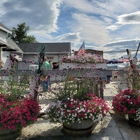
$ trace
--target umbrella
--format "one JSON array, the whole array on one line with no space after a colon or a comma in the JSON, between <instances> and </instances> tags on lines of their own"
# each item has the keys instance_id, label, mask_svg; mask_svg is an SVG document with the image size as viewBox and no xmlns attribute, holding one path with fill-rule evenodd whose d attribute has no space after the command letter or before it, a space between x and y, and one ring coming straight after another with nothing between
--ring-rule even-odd
<instances>
[{"instance_id":1,"label":"umbrella","mask_svg":"<svg viewBox=\"0 0 140 140\"><path fill-rule=\"evenodd\" d=\"M118 59L119 63L129 62L131 61L127 58L124 58L119 60Z\"/></svg>"},{"instance_id":2,"label":"umbrella","mask_svg":"<svg viewBox=\"0 0 140 140\"><path fill-rule=\"evenodd\" d=\"M107 61L106 65L107 64L116 64L120 63L117 59L114 59Z\"/></svg>"}]
</instances>

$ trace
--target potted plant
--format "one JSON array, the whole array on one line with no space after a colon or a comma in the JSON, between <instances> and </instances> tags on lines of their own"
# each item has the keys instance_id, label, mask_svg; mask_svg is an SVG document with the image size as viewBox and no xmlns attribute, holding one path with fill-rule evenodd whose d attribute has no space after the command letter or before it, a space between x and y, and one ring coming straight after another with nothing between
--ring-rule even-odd
<instances>
[{"instance_id":1,"label":"potted plant","mask_svg":"<svg viewBox=\"0 0 140 140\"><path fill-rule=\"evenodd\" d=\"M128 115L129 119L129 120L133 121L131 120L137 121L137 123L140 123L140 91L138 90L133 90L129 88L125 88L127 89L120 90L122 91L114 97L113 100L112 104L113 108L114 111L120 113L122 115Z\"/></svg>"},{"instance_id":2,"label":"potted plant","mask_svg":"<svg viewBox=\"0 0 140 140\"><path fill-rule=\"evenodd\" d=\"M112 102L113 110L118 113L124 116L129 116L126 118L130 120L129 121L135 124L139 125L140 119L140 82L140 78L139 71L130 67L126 73L125 72L126 85L126 89L124 89L120 90L120 93L119 93L114 97Z\"/></svg>"},{"instance_id":3,"label":"potted plant","mask_svg":"<svg viewBox=\"0 0 140 140\"><path fill-rule=\"evenodd\" d=\"M83 133L82 134L88 133L89 133L92 131L92 127L95 122L99 122L100 121L108 114L109 110L109 108L107 104L103 99L98 97L92 93L88 93L86 96L87 100L81 100L72 98L68 98L61 101L57 101L56 103L50 104L50 105L47 110L47 113L51 122L56 123L58 122L63 124L64 128L64 130L66 133L70 133L68 130L73 128L73 132L71 131L72 134L75 134L75 129L78 129L78 130L76 130L76 134L81 134L82 131L83 129ZM79 130L80 130L80 132L78 131Z\"/></svg>"},{"instance_id":4,"label":"potted plant","mask_svg":"<svg viewBox=\"0 0 140 140\"><path fill-rule=\"evenodd\" d=\"M31 98L25 98L19 99L15 101L9 96L11 95L6 95L0 94L0 138L1 140L5 140L14 139L19 136L21 129L26 126L32 123L37 120L37 116L39 115L40 108L38 102L34 100Z\"/></svg>"},{"instance_id":5,"label":"potted plant","mask_svg":"<svg viewBox=\"0 0 140 140\"><path fill-rule=\"evenodd\" d=\"M8 69L7 70L1 71L0 76L1 77L0 80L0 140L9 140L16 139L20 134L22 128L36 121L40 111L40 107L37 101L29 94L28 93L30 89L29 88L29 81L31 74L26 72L27 71L23 71L19 74L16 70Z\"/></svg>"},{"instance_id":6,"label":"potted plant","mask_svg":"<svg viewBox=\"0 0 140 140\"><path fill-rule=\"evenodd\" d=\"M54 92L52 87L52 92L54 96L55 101L51 103L47 109L46 112L49 116L50 122L55 123L62 123L63 125L63 129L66 134L75 135L81 135L90 134L93 129L93 124L101 120L107 115L109 111L109 107L108 107L106 102L101 98L94 94L94 88L98 81L98 80L97 76L96 78L91 75L87 72L88 73L84 72L86 73L81 74L79 78L77 77L73 74L73 80L71 81L67 78L62 82L57 85L55 85L54 90Z\"/></svg>"}]
</instances>

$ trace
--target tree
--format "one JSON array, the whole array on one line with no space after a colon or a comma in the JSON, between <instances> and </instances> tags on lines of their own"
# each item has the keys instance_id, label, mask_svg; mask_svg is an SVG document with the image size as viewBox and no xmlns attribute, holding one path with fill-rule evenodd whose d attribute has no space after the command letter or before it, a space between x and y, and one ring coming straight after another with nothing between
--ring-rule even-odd
<instances>
[{"instance_id":1,"label":"tree","mask_svg":"<svg viewBox=\"0 0 140 140\"><path fill-rule=\"evenodd\" d=\"M31 36L27 35L27 31L30 29L29 26L26 26L25 23L21 23L23 24L18 24L16 29L16 27L13 27L12 32L12 34L9 34L9 37L15 41L17 43L37 43L36 38L33 36Z\"/></svg>"}]
</instances>

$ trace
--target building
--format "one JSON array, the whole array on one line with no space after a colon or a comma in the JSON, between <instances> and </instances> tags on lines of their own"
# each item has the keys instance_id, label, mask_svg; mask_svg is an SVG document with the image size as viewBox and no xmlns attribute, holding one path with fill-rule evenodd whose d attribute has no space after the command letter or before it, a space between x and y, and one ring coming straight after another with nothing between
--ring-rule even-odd
<instances>
[{"instance_id":1,"label":"building","mask_svg":"<svg viewBox=\"0 0 140 140\"><path fill-rule=\"evenodd\" d=\"M70 42L63 42L61 43L19 43L17 44L22 51L24 52L23 56L23 60L25 60L22 62L20 62L19 65L18 69L23 69L23 64L24 62L25 61L27 62L32 60L36 63L34 64L38 64L38 56L41 50L41 47L44 46L45 46L45 55L48 59L49 60L53 63L54 69L58 69L61 63L62 57L65 55L70 55L71 53L71 46ZM29 65L31 65L30 61L25 68L24 66L24 69L29 69Z\"/></svg>"},{"instance_id":2,"label":"building","mask_svg":"<svg viewBox=\"0 0 140 140\"><path fill-rule=\"evenodd\" d=\"M18 61L22 59L18 59L20 58L16 56L21 55L22 57L23 52L17 45L14 41L8 38L8 35L9 33L12 34L12 31L7 28L6 26L1 23L0 24L0 61L1 59L4 63L3 68L1 69L6 69L11 67L10 63L10 59L12 61L14 61L16 67L17 60Z\"/></svg>"},{"instance_id":3,"label":"building","mask_svg":"<svg viewBox=\"0 0 140 140\"><path fill-rule=\"evenodd\" d=\"M94 54L99 55L103 57L103 51L95 50L89 49L84 50L86 51L86 53ZM76 55L78 51L75 51L74 54Z\"/></svg>"}]
</instances>

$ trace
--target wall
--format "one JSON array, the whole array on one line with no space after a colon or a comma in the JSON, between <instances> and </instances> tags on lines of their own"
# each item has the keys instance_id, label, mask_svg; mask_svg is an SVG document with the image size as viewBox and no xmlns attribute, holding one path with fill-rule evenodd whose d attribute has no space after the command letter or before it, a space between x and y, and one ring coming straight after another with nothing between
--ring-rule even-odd
<instances>
[{"instance_id":1,"label":"wall","mask_svg":"<svg viewBox=\"0 0 140 140\"><path fill-rule=\"evenodd\" d=\"M5 69L10 68L12 67L8 65L10 65L10 52L6 51L1 51L1 58L4 63L4 67L1 69Z\"/></svg>"},{"instance_id":2,"label":"wall","mask_svg":"<svg viewBox=\"0 0 140 140\"><path fill-rule=\"evenodd\" d=\"M49 54L51 55L47 54L46 57L49 59L47 60L51 59L52 63L55 62L59 64L60 65L61 65L61 61L63 56L63 54L51 54L53 55ZM34 60L34 63L35 61L38 65L38 56L35 54L23 54L23 61L26 60L28 61L31 60L29 61ZM29 69L29 65L31 65L31 63L26 63L26 66L24 62L18 62L18 70L28 70Z\"/></svg>"},{"instance_id":3,"label":"wall","mask_svg":"<svg viewBox=\"0 0 140 140\"><path fill-rule=\"evenodd\" d=\"M6 44L6 41L7 33L1 30L0 31L0 40L4 41Z\"/></svg>"}]
</instances>

